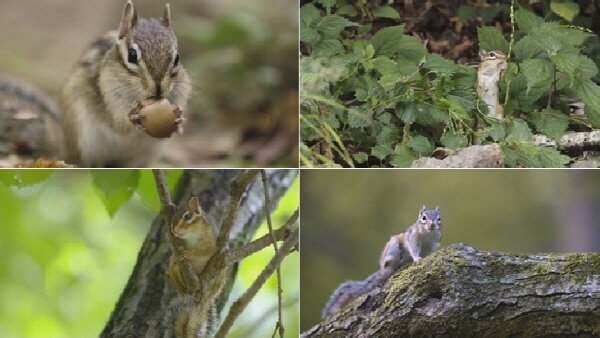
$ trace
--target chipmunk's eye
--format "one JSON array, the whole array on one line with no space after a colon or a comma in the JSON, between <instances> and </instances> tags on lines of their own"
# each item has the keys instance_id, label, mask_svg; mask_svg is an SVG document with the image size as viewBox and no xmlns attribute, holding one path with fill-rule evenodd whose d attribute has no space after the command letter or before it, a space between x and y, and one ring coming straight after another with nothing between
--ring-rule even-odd
<instances>
[{"instance_id":1,"label":"chipmunk's eye","mask_svg":"<svg viewBox=\"0 0 600 338\"><path fill-rule=\"evenodd\" d=\"M179 54L177 54L174 61L173 67L177 67L179 64Z\"/></svg>"},{"instance_id":2,"label":"chipmunk's eye","mask_svg":"<svg viewBox=\"0 0 600 338\"><path fill-rule=\"evenodd\" d=\"M187 221L191 220L192 218L192 214L190 213L186 213L184 216L184 220Z\"/></svg>"},{"instance_id":3,"label":"chipmunk's eye","mask_svg":"<svg viewBox=\"0 0 600 338\"><path fill-rule=\"evenodd\" d=\"M426 221L427 220L427 216L425 215L423 215L421 219L423 220L421 221Z\"/></svg>"},{"instance_id":4,"label":"chipmunk's eye","mask_svg":"<svg viewBox=\"0 0 600 338\"><path fill-rule=\"evenodd\" d=\"M496 57L496 53L494 52L490 52L489 56L490 54L490 57Z\"/></svg>"},{"instance_id":5,"label":"chipmunk's eye","mask_svg":"<svg viewBox=\"0 0 600 338\"><path fill-rule=\"evenodd\" d=\"M128 62L133 64L137 64L138 63L138 59L137 52L134 48L129 48L128 51Z\"/></svg>"}]
</instances>

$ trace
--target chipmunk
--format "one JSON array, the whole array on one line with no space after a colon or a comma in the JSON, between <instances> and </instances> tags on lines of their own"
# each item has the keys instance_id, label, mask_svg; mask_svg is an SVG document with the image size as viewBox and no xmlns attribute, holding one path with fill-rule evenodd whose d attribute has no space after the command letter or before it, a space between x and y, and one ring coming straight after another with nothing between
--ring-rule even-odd
<instances>
[{"instance_id":1,"label":"chipmunk","mask_svg":"<svg viewBox=\"0 0 600 338\"><path fill-rule=\"evenodd\" d=\"M400 234L392 236L385 246L380 256L379 265L379 270L368 277L363 281L347 281L338 286L329 299L322 312L322 319L332 314L337 312L343 307L351 302L359 296L372 290L376 287L380 286L396 272L413 261L416 262L438 249L441 241L441 218L439 207L432 209L427 209L422 205L416 222L412 225L404 232Z\"/></svg>"},{"instance_id":2,"label":"chipmunk","mask_svg":"<svg viewBox=\"0 0 600 338\"><path fill-rule=\"evenodd\" d=\"M170 328L165 331L164 337L202 337L209 336L218 320L215 305L216 298L220 295L227 278L227 271L223 270L211 280L211 286L202 290L204 294L198 295L194 294L195 290L190 290L185 284L177 258L173 254L169 261L169 276L179 295L171 303L168 308L164 320L163 327ZM170 229L175 237L181 240L183 244L183 253L181 259L189 261L193 273L197 276L201 274L210 258L215 254L217 249L215 230L206 218L201 208L197 197L192 197L186 206L177 212Z\"/></svg>"},{"instance_id":3,"label":"chipmunk","mask_svg":"<svg viewBox=\"0 0 600 338\"><path fill-rule=\"evenodd\" d=\"M499 102L499 94L498 83L507 66L505 54L499 51L490 51L480 50L479 54L481 59L481 62L478 67L477 78L477 84L476 88L479 96L486 104L488 107L488 115L497 119L503 119L503 108Z\"/></svg>"},{"instance_id":4,"label":"chipmunk","mask_svg":"<svg viewBox=\"0 0 600 338\"><path fill-rule=\"evenodd\" d=\"M191 92L190 79L179 59L177 39L173 31L169 4L166 5L162 19L146 19L138 17L131 0L127 0L118 31L112 31L95 41L77 64L62 89L61 102L67 161L87 167L110 167L114 166L141 167L147 166L158 159L166 141L148 136L139 128L141 117L139 113L143 101L149 99L159 100L165 98L175 105L174 113L178 116L176 122L181 132L182 114Z\"/></svg>"}]
</instances>

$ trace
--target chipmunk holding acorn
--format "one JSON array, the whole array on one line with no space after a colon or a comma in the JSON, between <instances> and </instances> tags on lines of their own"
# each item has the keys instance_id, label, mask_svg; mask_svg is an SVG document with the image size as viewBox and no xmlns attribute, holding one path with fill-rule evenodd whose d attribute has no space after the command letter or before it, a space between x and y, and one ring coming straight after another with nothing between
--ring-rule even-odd
<instances>
[{"instance_id":1,"label":"chipmunk holding acorn","mask_svg":"<svg viewBox=\"0 0 600 338\"><path fill-rule=\"evenodd\" d=\"M158 159L165 144L165 139L175 131L182 133L183 113L191 91L190 79L180 61L176 36L172 28L170 8L167 3L162 19L145 19L138 16L131 0L127 0L118 30L110 32L94 42L81 58L67 80L62 90L61 102L67 161L85 167L144 167Z\"/></svg>"},{"instance_id":2,"label":"chipmunk holding acorn","mask_svg":"<svg viewBox=\"0 0 600 338\"><path fill-rule=\"evenodd\" d=\"M202 290L202 294L198 295L186 285L179 264L180 259L189 263L193 273L198 276L202 273L211 257L215 254L217 249L215 229L208 221L200 205L197 197L192 197L185 207L181 208L174 216L170 229L173 234L183 244L182 257L176 257L174 252L170 258L168 271L170 279L176 290L178 295L172 300L167 309L163 322L164 337L206 337L211 335L218 321L218 315L216 309L215 301L220 294L227 279L227 270L222 270L212 279L208 288Z\"/></svg>"},{"instance_id":3,"label":"chipmunk holding acorn","mask_svg":"<svg viewBox=\"0 0 600 338\"><path fill-rule=\"evenodd\" d=\"M385 246L380 256L379 265L379 270L372 274L363 281L347 281L341 284L333 293L322 311L322 319L335 313L361 295L366 293L381 285L395 273L412 262L417 262L438 249L441 241L441 216L439 206L432 210L422 206L419 212L416 222L407 228L405 232L392 236Z\"/></svg>"}]
</instances>

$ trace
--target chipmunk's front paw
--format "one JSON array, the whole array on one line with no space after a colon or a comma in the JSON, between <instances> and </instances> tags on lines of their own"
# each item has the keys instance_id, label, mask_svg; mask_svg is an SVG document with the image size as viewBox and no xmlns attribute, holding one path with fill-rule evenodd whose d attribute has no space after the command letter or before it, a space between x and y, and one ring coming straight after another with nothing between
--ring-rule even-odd
<instances>
[{"instance_id":1,"label":"chipmunk's front paw","mask_svg":"<svg viewBox=\"0 0 600 338\"><path fill-rule=\"evenodd\" d=\"M179 134L183 134L183 121L184 123L185 119L183 116L183 111L180 106L175 104L174 106L173 104L173 113L176 117L175 121L177 129L177 133Z\"/></svg>"},{"instance_id":2,"label":"chipmunk's front paw","mask_svg":"<svg viewBox=\"0 0 600 338\"><path fill-rule=\"evenodd\" d=\"M143 107L144 109L144 104L139 100L135 101L130 107L128 114L129 119L136 128L141 130L145 129L142 122L145 116L142 112Z\"/></svg>"}]
</instances>

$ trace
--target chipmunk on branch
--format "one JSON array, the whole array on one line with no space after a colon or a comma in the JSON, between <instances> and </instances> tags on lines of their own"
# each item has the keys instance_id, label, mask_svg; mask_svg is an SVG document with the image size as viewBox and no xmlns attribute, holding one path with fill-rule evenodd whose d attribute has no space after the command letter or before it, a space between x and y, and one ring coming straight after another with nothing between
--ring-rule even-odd
<instances>
[{"instance_id":1,"label":"chipmunk on branch","mask_svg":"<svg viewBox=\"0 0 600 338\"><path fill-rule=\"evenodd\" d=\"M86 167L145 167L158 159L166 140L150 137L140 127L144 117L139 111L148 100L159 101L166 98L173 106L173 112L176 116L177 129L181 132L182 114L191 92L190 79L180 61L177 39L172 28L170 8L167 3L162 19L147 19L138 17L132 2L127 0L118 31L112 31L95 41L79 61L67 80L62 90L61 102L67 161Z\"/></svg>"},{"instance_id":2,"label":"chipmunk on branch","mask_svg":"<svg viewBox=\"0 0 600 338\"><path fill-rule=\"evenodd\" d=\"M416 222L407 228L405 232L392 236L385 246L380 256L379 266L379 270L372 274L363 281L347 281L339 285L330 297L322 312L321 319L339 311L343 307L350 303L361 295L366 293L381 285L396 272L412 262L416 262L438 249L441 241L441 218L439 207L432 209L427 209L422 205Z\"/></svg>"},{"instance_id":3,"label":"chipmunk on branch","mask_svg":"<svg viewBox=\"0 0 600 338\"><path fill-rule=\"evenodd\" d=\"M191 289L185 284L178 258L174 252L169 261L169 276L178 294L170 303L163 319L163 336L180 338L195 337L207 337L211 335L218 321L218 312L216 308L216 299L220 294L227 279L227 269L223 270L213 277L207 285L203 285L200 291ZM193 273L198 276L202 273L211 257L217 252L215 230L206 218L201 208L197 197L192 197L184 208L180 209L173 218L170 230L176 238L180 239L183 245L182 255L181 259L189 262Z\"/></svg>"}]
</instances>

